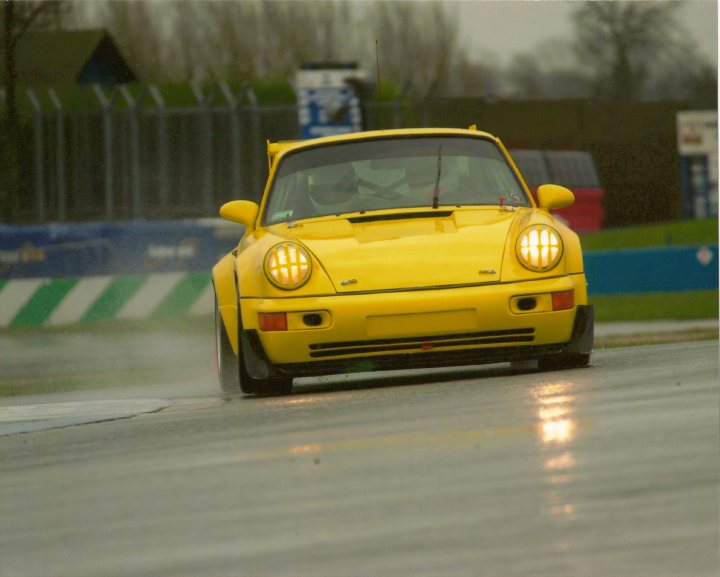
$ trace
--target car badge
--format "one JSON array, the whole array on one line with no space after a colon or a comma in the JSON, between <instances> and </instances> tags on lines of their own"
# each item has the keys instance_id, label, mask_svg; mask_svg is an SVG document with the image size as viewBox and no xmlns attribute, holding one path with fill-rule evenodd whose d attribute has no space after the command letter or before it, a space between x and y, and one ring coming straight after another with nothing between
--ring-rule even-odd
<instances>
[{"instance_id":1,"label":"car badge","mask_svg":"<svg viewBox=\"0 0 720 577\"><path fill-rule=\"evenodd\" d=\"M480 275L494 275L497 273L496 269L491 268L489 269L482 269L478 271Z\"/></svg>"},{"instance_id":2,"label":"car badge","mask_svg":"<svg viewBox=\"0 0 720 577\"><path fill-rule=\"evenodd\" d=\"M341 286L348 286L353 285L358 283L357 279L353 279L347 279L343 280L340 282Z\"/></svg>"}]
</instances>

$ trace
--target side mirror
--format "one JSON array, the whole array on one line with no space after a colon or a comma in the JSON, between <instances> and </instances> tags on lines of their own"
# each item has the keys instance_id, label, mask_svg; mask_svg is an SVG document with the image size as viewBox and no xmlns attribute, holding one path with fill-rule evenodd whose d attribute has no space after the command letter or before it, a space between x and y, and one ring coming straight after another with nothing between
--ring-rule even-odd
<instances>
[{"instance_id":1,"label":"side mirror","mask_svg":"<svg viewBox=\"0 0 720 577\"><path fill-rule=\"evenodd\" d=\"M539 187L537 191L537 195L539 207L545 210L566 208L574 203L575 199L574 194L568 189L558 185L550 184L546 184Z\"/></svg>"},{"instance_id":2,"label":"side mirror","mask_svg":"<svg viewBox=\"0 0 720 577\"><path fill-rule=\"evenodd\" d=\"M242 224L249 228L253 228L259 211L259 206L254 202L243 200L236 200L224 204L220 209L220 215L223 219L240 224Z\"/></svg>"}]
</instances>

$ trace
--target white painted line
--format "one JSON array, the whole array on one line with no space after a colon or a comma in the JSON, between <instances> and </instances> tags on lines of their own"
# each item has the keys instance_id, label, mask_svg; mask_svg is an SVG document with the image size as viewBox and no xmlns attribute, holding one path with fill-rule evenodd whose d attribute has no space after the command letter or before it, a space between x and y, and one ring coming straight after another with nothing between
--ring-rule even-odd
<instances>
[{"instance_id":1,"label":"white painted line","mask_svg":"<svg viewBox=\"0 0 720 577\"><path fill-rule=\"evenodd\" d=\"M214 312L214 289L211 281L189 310L189 315L196 316L211 314Z\"/></svg>"},{"instance_id":2,"label":"white painted line","mask_svg":"<svg viewBox=\"0 0 720 577\"><path fill-rule=\"evenodd\" d=\"M150 276L148 280L141 288L124 306L119 312L117 316L118 319L138 319L147 318L166 297L176 285L187 273L170 273L154 274Z\"/></svg>"},{"instance_id":3,"label":"white painted line","mask_svg":"<svg viewBox=\"0 0 720 577\"><path fill-rule=\"evenodd\" d=\"M45 323L50 326L58 326L78 322L112 281L112 276L101 276L99 277L90 277L81 279L78 283L71 291L61 302Z\"/></svg>"},{"instance_id":4,"label":"white painted line","mask_svg":"<svg viewBox=\"0 0 720 577\"><path fill-rule=\"evenodd\" d=\"M40 287L48 281L48 279L19 279L9 281L0 292L0 327L7 327Z\"/></svg>"}]
</instances>

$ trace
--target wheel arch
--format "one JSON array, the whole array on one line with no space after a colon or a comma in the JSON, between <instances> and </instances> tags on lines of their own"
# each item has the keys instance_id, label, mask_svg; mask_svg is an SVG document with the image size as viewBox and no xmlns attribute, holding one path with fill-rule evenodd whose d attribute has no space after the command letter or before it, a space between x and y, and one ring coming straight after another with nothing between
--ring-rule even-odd
<instances>
[{"instance_id":1,"label":"wheel arch","mask_svg":"<svg viewBox=\"0 0 720 577\"><path fill-rule=\"evenodd\" d=\"M238 306L239 298L236 279L235 266L235 257L233 253L229 253L212 268L212 281L216 300L223 325L232 348L235 354L238 355Z\"/></svg>"}]
</instances>

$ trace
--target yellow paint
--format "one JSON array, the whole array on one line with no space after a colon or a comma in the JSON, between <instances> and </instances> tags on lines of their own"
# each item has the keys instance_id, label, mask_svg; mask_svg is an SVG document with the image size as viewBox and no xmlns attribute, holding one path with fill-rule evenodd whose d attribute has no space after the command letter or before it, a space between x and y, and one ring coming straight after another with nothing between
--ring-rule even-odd
<instances>
[{"instance_id":1,"label":"yellow paint","mask_svg":"<svg viewBox=\"0 0 720 577\"><path fill-rule=\"evenodd\" d=\"M540 185L537 192L539 207L547 210L554 209L560 209L565 208L573 204L575 199L572 191L562 186L550 184Z\"/></svg>"},{"instance_id":2,"label":"yellow paint","mask_svg":"<svg viewBox=\"0 0 720 577\"><path fill-rule=\"evenodd\" d=\"M242 299L241 310L245 328L257 328L257 312L295 312L312 310L321 306L325 307L331 317L331 325L317 329L260 333L261 342L271 361L277 363L313 362L308 348L312 344L363 340L380 336L370 331L378 329L368 317L397 316L410 315L411 323L386 323L382 326L383 338L396 338L421 335L419 319L426 314L425 334L445 335L461 332L482 331L536 327L534 344L562 343L569 340L575 315L575 309L554 312L542 310L519 314L513 311L511 304L514 295L537 294L575 289L577 302L587 302L584 276L574 275L539 281L472 287L406 292L339 295L285 299ZM472 322L463 314L461 329L448 322L439 327L432 323L447 313L452 317L459 310L473 310ZM452 350L465 347L450 347L442 350ZM479 345L484 348L503 345ZM419 350L410 354L425 354ZM357 356L372 357L372 353Z\"/></svg>"},{"instance_id":3,"label":"yellow paint","mask_svg":"<svg viewBox=\"0 0 720 577\"><path fill-rule=\"evenodd\" d=\"M367 316L366 320L367 332L368 337L379 338L394 336L398 334L398 327L402 327L403 336L427 335L429 326L436 333L455 333L473 330L477 330L477 319L475 309L469 309L438 312L412 313L387 315Z\"/></svg>"},{"instance_id":4,"label":"yellow paint","mask_svg":"<svg viewBox=\"0 0 720 577\"><path fill-rule=\"evenodd\" d=\"M253 202L244 200L236 200L224 204L220 209L220 216L229 221L244 225L250 228L254 228L259 208L257 204Z\"/></svg>"}]
</instances>

